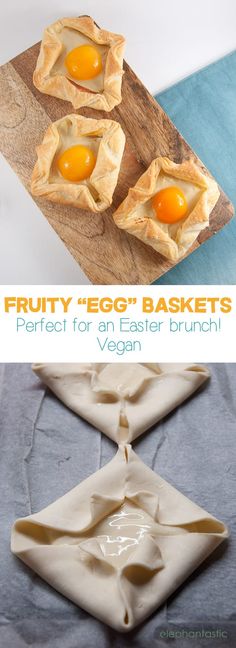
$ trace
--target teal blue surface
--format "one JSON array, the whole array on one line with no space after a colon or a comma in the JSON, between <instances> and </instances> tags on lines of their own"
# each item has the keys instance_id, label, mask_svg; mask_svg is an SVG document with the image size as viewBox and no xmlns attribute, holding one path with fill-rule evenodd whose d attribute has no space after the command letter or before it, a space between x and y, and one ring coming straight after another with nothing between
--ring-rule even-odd
<instances>
[{"instance_id":1,"label":"teal blue surface","mask_svg":"<svg viewBox=\"0 0 236 648\"><path fill-rule=\"evenodd\" d=\"M230 199L236 208L236 51L194 74L167 90L157 95L156 99L170 117L179 131L211 172ZM161 278L154 284L236 284L236 217L228 225Z\"/></svg>"}]
</instances>

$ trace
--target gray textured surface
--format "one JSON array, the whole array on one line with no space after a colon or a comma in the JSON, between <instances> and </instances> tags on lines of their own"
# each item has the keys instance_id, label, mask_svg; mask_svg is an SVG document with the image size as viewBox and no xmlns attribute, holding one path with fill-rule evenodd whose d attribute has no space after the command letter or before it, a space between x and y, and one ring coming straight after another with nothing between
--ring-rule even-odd
<instances>
[{"instance_id":1,"label":"gray textured surface","mask_svg":"<svg viewBox=\"0 0 236 648\"><path fill-rule=\"evenodd\" d=\"M57 593L10 553L10 528L16 518L39 510L66 492L107 462L114 456L117 446L63 406L42 384L33 374L29 365L0 365L0 440L1 536L0 566L1 572L0 597L0 648L23 648L28 645L37 648L126 648L163 647L184 648L188 646L227 647L235 645L236 623L235 587L236 577L235 514L236 474L236 405L234 401L236 382L236 365L211 365L212 379L202 390L138 440L133 447L143 461L198 504L230 526L231 536L158 611L141 626L128 635L120 635L102 624ZM223 630L228 633L228 639L160 639L160 631L173 630L179 631Z\"/></svg>"}]
</instances>

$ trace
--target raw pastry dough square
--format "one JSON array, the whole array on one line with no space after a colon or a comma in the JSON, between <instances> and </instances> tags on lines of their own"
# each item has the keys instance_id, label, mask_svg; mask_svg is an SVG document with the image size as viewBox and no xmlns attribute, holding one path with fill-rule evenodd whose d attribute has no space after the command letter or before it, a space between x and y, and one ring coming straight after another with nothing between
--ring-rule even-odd
<instances>
[{"instance_id":1,"label":"raw pastry dough square","mask_svg":"<svg viewBox=\"0 0 236 648\"><path fill-rule=\"evenodd\" d=\"M180 364L109 363L105 364L99 363L50 363L33 365L34 371L61 400L70 408L108 436L116 443L130 443L165 416L197 390L207 379L209 375L207 368L198 365Z\"/></svg>"},{"instance_id":2,"label":"raw pastry dough square","mask_svg":"<svg viewBox=\"0 0 236 648\"><path fill-rule=\"evenodd\" d=\"M33 77L34 85L42 92L71 102L75 109L85 106L100 110L110 111L121 102L121 90L123 71L123 59L125 44L125 40L123 36L99 28L89 16L82 16L77 18L64 18L59 20L45 29L36 68ZM65 57L69 51L83 44L95 45L102 57L103 63L103 71L99 76L87 81L77 81L69 75L64 63Z\"/></svg>"},{"instance_id":3,"label":"raw pastry dough square","mask_svg":"<svg viewBox=\"0 0 236 648\"><path fill-rule=\"evenodd\" d=\"M114 221L118 227L127 231L151 246L158 252L171 261L175 262L180 259L194 242L201 231L209 225L209 217L219 197L220 193L217 184L214 179L204 174L194 161L188 160L180 164L175 163L166 157L160 157L153 160L146 172L141 176L135 186L130 189L127 196L113 215ZM178 222L170 225L159 221L151 204L151 200L158 191L172 185L177 185L185 194L188 204L188 211L186 216Z\"/></svg>"},{"instance_id":4,"label":"raw pastry dough square","mask_svg":"<svg viewBox=\"0 0 236 648\"><path fill-rule=\"evenodd\" d=\"M12 551L49 584L80 607L120 632L127 632L142 622L170 596L228 535L226 526L191 501L147 467L128 446L121 446L112 461L58 500L40 512L17 520L12 531Z\"/></svg>"},{"instance_id":5,"label":"raw pastry dough square","mask_svg":"<svg viewBox=\"0 0 236 648\"><path fill-rule=\"evenodd\" d=\"M54 202L68 204L95 212L103 211L111 204L113 195L117 182L125 144L125 136L120 125L115 121L107 119L96 120L84 117L80 115L71 114L51 124L46 132L42 143L37 149L38 158L32 174L31 190L33 195L42 196ZM78 182L71 182L64 179L57 168L56 162L58 155L68 148L77 144L82 144L91 148L97 156L95 167L91 175L88 179Z\"/></svg>"}]
</instances>

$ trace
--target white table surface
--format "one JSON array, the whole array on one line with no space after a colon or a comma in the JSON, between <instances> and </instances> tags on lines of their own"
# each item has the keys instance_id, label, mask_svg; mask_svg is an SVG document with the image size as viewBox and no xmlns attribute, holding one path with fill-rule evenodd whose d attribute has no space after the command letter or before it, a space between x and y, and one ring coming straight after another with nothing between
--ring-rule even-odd
<instances>
[{"instance_id":1,"label":"white table surface","mask_svg":"<svg viewBox=\"0 0 236 648\"><path fill-rule=\"evenodd\" d=\"M89 14L103 27L123 34L127 37L126 59L149 90L154 94L235 49L236 43L236 0L164 0L116 0L6 0L0 4L0 35L1 51L0 64L4 63L41 39L43 28L60 17ZM25 284L82 284L89 283L82 271L48 223L4 159L0 157L0 283Z\"/></svg>"}]
</instances>

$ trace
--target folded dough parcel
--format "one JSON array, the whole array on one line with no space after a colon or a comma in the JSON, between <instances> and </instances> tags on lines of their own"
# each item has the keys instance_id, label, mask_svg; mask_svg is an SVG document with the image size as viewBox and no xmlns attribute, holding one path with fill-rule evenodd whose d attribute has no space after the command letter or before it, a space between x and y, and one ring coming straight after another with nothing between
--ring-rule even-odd
<instances>
[{"instance_id":1,"label":"folded dough parcel","mask_svg":"<svg viewBox=\"0 0 236 648\"><path fill-rule=\"evenodd\" d=\"M12 532L12 552L57 590L103 622L121 632L127 632L146 619L206 558L228 535L226 526L183 495L144 464L132 449L130 443L193 393L207 380L209 374L205 367L175 364L50 364L34 366L34 370L65 404L111 438L119 446L116 455L110 462L59 499L38 513L16 520Z\"/></svg>"}]
</instances>

